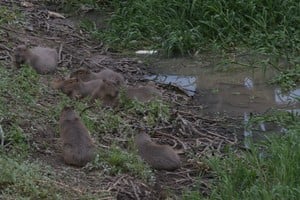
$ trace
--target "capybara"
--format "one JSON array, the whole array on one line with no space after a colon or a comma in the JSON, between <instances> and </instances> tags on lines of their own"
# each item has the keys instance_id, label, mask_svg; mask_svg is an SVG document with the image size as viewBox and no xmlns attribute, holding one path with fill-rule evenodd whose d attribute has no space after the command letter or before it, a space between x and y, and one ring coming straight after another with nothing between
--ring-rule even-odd
<instances>
[{"instance_id":1,"label":"capybara","mask_svg":"<svg viewBox=\"0 0 300 200\"><path fill-rule=\"evenodd\" d=\"M60 136L62 143L63 157L66 164L73 165L81 167L85 165L93 159L95 155L95 146L92 140L88 130L80 119L79 115L75 113L73 107L64 107L61 113L60 118L59 124L60 128Z\"/></svg>"},{"instance_id":2,"label":"capybara","mask_svg":"<svg viewBox=\"0 0 300 200\"><path fill-rule=\"evenodd\" d=\"M171 171L181 167L181 163L180 158L176 152L168 145L162 145L154 143L149 135L143 132L138 134L137 134L135 138L135 142L137 146L139 155L141 156L141 158L153 168L159 170L167 170Z\"/></svg>"},{"instance_id":3,"label":"capybara","mask_svg":"<svg viewBox=\"0 0 300 200\"><path fill-rule=\"evenodd\" d=\"M14 50L14 58L15 66L20 68L21 64L27 64L37 71L37 73L42 74L46 74L54 72L56 70L58 63L58 55L56 50L54 49L49 48L45 47L35 47L30 49L28 48L24 45L18 45Z\"/></svg>"},{"instance_id":4,"label":"capybara","mask_svg":"<svg viewBox=\"0 0 300 200\"><path fill-rule=\"evenodd\" d=\"M52 87L56 89L61 89L63 93L64 93L71 97L72 98L83 98L89 96L90 96L92 101L96 99L100 99L105 106L116 106L118 102L118 99L119 89L115 82L107 80L97 79L92 80L90 81L84 82L79 79L75 78L71 78L63 79L65 78L61 78L59 79L55 79L52 83Z\"/></svg>"},{"instance_id":5,"label":"capybara","mask_svg":"<svg viewBox=\"0 0 300 200\"><path fill-rule=\"evenodd\" d=\"M81 68L75 71L70 74L70 78L76 77L77 78L84 81L90 81L95 79L99 79L111 81L115 82L118 85L116 86L121 86L125 84L124 78L121 74L109 69L104 69L101 71L97 73L91 71L91 70L85 68Z\"/></svg>"}]
</instances>

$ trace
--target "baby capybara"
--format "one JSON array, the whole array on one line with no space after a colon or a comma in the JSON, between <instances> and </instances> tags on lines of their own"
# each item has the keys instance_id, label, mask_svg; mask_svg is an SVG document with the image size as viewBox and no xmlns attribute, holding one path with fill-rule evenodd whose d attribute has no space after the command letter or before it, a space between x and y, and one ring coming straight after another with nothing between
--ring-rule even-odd
<instances>
[{"instance_id":1,"label":"baby capybara","mask_svg":"<svg viewBox=\"0 0 300 200\"><path fill-rule=\"evenodd\" d=\"M56 50L54 49L49 48L45 47L35 47L30 49L28 48L24 45L18 45L14 50L14 58L15 66L20 68L21 64L27 64L37 71L37 73L42 74L46 74L54 72L57 67L58 61L58 55Z\"/></svg>"},{"instance_id":2,"label":"baby capybara","mask_svg":"<svg viewBox=\"0 0 300 200\"><path fill-rule=\"evenodd\" d=\"M171 171L181 167L181 163L180 158L178 155L170 146L166 145L160 145L153 142L148 134L147 134L143 132L138 134L137 134L135 138L135 142L137 146L139 155L141 156L141 158L153 168L159 170L167 170Z\"/></svg>"},{"instance_id":3,"label":"baby capybara","mask_svg":"<svg viewBox=\"0 0 300 200\"><path fill-rule=\"evenodd\" d=\"M63 156L65 163L81 167L85 165L93 159L95 155L95 146L89 133L89 132L81 120L78 114L76 114L72 107L64 107L61 113L60 118L59 124L60 130L60 137L62 142L62 146Z\"/></svg>"},{"instance_id":4,"label":"baby capybara","mask_svg":"<svg viewBox=\"0 0 300 200\"><path fill-rule=\"evenodd\" d=\"M75 78L69 78L67 79L61 78L52 81L52 87L56 89L60 89L62 92L66 94L72 98L83 98L89 96L90 96L92 101L96 99L100 99L105 106L113 106L117 105L118 101L118 99L119 89L115 82L109 81L110 80L95 79L90 81L84 82L79 79Z\"/></svg>"},{"instance_id":5,"label":"baby capybara","mask_svg":"<svg viewBox=\"0 0 300 200\"><path fill-rule=\"evenodd\" d=\"M85 68L81 68L75 71L70 74L70 78L74 78L74 77L84 81L90 81L95 79L99 79L111 81L115 82L117 86L121 86L125 84L124 78L121 74L109 69L104 69L101 71L97 73L91 71L91 70Z\"/></svg>"}]
</instances>

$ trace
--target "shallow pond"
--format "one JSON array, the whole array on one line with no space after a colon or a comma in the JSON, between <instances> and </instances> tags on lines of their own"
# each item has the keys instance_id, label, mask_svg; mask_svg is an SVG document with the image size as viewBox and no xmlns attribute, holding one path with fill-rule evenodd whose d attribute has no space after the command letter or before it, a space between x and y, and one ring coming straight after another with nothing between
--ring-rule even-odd
<instances>
[{"instance_id":1,"label":"shallow pond","mask_svg":"<svg viewBox=\"0 0 300 200\"><path fill-rule=\"evenodd\" d=\"M147 79L156 81L162 83L171 83L179 86L185 90L193 98L192 103L204 106L204 112L211 113L225 113L234 116L242 116L246 113L262 113L272 108L278 108L299 111L300 105L296 103L295 97L300 97L300 87L284 95L278 87L272 86L268 83L275 74L273 70L269 69L263 70L256 63L252 64L248 61L241 59L237 62L241 64L233 63L229 63L225 64L219 61L218 58L208 57L204 59L200 57L199 59L176 58L170 59L150 59L152 75L144 77ZM247 67L241 67L242 64L249 66ZM223 67L223 71L219 70Z\"/></svg>"},{"instance_id":2,"label":"shallow pond","mask_svg":"<svg viewBox=\"0 0 300 200\"><path fill-rule=\"evenodd\" d=\"M272 86L268 83L275 74L272 69L263 70L255 60L262 58L260 57L249 57L235 58L235 62L222 62L219 58L208 56L203 56L196 59L179 58L167 59L150 59L152 75L144 77L147 79L166 84L174 84L185 90L188 95L192 97L192 103L203 106L203 112L209 114L224 114L235 117L239 116L242 117L241 125L247 123L250 117L251 113L265 113L268 109L277 108L282 109L287 111L300 113L300 106L295 99L300 97L300 87L284 95L278 87ZM255 141L263 139L275 130L278 132L284 132L285 128L276 126L271 123L261 123L258 127L246 128L239 134L244 135L244 146L248 148L251 141Z\"/></svg>"}]
</instances>

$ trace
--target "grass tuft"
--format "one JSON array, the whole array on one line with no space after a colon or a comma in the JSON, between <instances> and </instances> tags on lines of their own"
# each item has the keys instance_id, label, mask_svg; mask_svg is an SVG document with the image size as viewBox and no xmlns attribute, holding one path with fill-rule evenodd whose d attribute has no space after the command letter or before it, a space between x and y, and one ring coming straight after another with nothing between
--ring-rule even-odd
<instances>
[{"instance_id":1,"label":"grass tuft","mask_svg":"<svg viewBox=\"0 0 300 200\"><path fill-rule=\"evenodd\" d=\"M217 183L214 187L210 196L209 199L295 199L295 200L300 198L300 186L299 182L300 176L300 165L299 161L300 157L300 143L298 142L300 139L300 134L299 116L294 115L292 119L290 114L281 114L280 123L284 122L285 126L288 130L284 136L274 136L259 145L252 145L250 151L239 153L231 152L226 159L216 158L211 158L209 161L210 165L218 177Z\"/></svg>"}]
</instances>

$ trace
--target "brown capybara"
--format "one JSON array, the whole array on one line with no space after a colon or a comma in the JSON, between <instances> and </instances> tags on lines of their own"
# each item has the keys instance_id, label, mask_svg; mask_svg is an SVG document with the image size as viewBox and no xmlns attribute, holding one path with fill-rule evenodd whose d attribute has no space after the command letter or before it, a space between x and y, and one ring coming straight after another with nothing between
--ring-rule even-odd
<instances>
[{"instance_id":1,"label":"brown capybara","mask_svg":"<svg viewBox=\"0 0 300 200\"><path fill-rule=\"evenodd\" d=\"M46 74L54 72L57 67L58 63L58 55L56 50L54 49L49 48L45 47L35 47L30 49L28 48L24 45L18 45L14 50L14 58L15 66L20 68L21 64L27 64L37 71L37 73L42 74Z\"/></svg>"},{"instance_id":2,"label":"brown capybara","mask_svg":"<svg viewBox=\"0 0 300 200\"><path fill-rule=\"evenodd\" d=\"M83 98L89 96L90 96L92 101L96 99L100 99L102 102L104 106L116 106L118 102L118 97L119 91L118 87L115 82L110 81L108 80L96 79L86 82L84 82L76 78L71 78L65 79L61 78L59 79L55 79L52 83L52 87L56 89L61 89L63 93L64 93L71 97L72 98Z\"/></svg>"},{"instance_id":3,"label":"brown capybara","mask_svg":"<svg viewBox=\"0 0 300 200\"><path fill-rule=\"evenodd\" d=\"M156 88L150 84L143 86L125 86L124 92L125 92L126 97L133 100L133 99L137 100L141 102L147 102L152 100L156 98L161 98L162 96L161 92Z\"/></svg>"},{"instance_id":4,"label":"brown capybara","mask_svg":"<svg viewBox=\"0 0 300 200\"><path fill-rule=\"evenodd\" d=\"M81 68L75 71L70 74L70 78L76 77L77 78L84 81L90 81L95 79L99 79L111 81L115 82L118 85L116 86L121 86L125 84L124 78L121 74L109 69L105 69L97 73L93 72L88 69L84 68Z\"/></svg>"},{"instance_id":5,"label":"brown capybara","mask_svg":"<svg viewBox=\"0 0 300 200\"><path fill-rule=\"evenodd\" d=\"M102 84L100 85L98 89L94 90L92 96L91 100L94 101L95 99L99 99L101 100L103 105L106 106L111 106L113 107L118 105L119 99L119 88L115 82L107 80L104 79Z\"/></svg>"},{"instance_id":6,"label":"brown capybara","mask_svg":"<svg viewBox=\"0 0 300 200\"><path fill-rule=\"evenodd\" d=\"M87 82L84 82L76 78L59 78L52 81L52 87L56 89L59 89L64 93L69 96L73 98L77 97L79 98L83 98L88 96L92 96L93 93L103 84L103 80L99 79L92 80Z\"/></svg>"},{"instance_id":7,"label":"brown capybara","mask_svg":"<svg viewBox=\"0 0 300 200\"><path fill-rule=\"evenodd\" d=\"M73 92L74 88L76 88L78 83L77 84L78 80L75 78L68 78L66 79L62 77L58 78L57 78L53 80L52 80L51 84L52 88L61 90L62 92L71 97Z\"/></svg>"},{"instance_id":8,"label":"brown capybara","mask_svg":"<svg viewBox=\"0 0 300 200\"><path fill-rule=\"evenodd\" d=\"M178 155L170 146L166 145L160 145L153 142L148 134L147 134L143 132L138 134L137 134L135 138L135 142L137 146L139 155L141 156L141 158L153 168L159 170L167 170L171 171L181 167L181 163L180 158Z\"/></svg>"},{"instance_id":9,"label":"brown capybara","mask_svg":"<svg viewBox=\"0 0 300 200\"><path fill-rule=\"evenodd\" d=\"M74 111L73 107L64 107L61 113L60 118L59 124L60 128L60 136L62 143L63 156L65 163L81 167L85 165L89 162L94 159L95 153L95 146L90 136L89 132L83 123L78 115Z\"/></svg>"}]
</instances>

